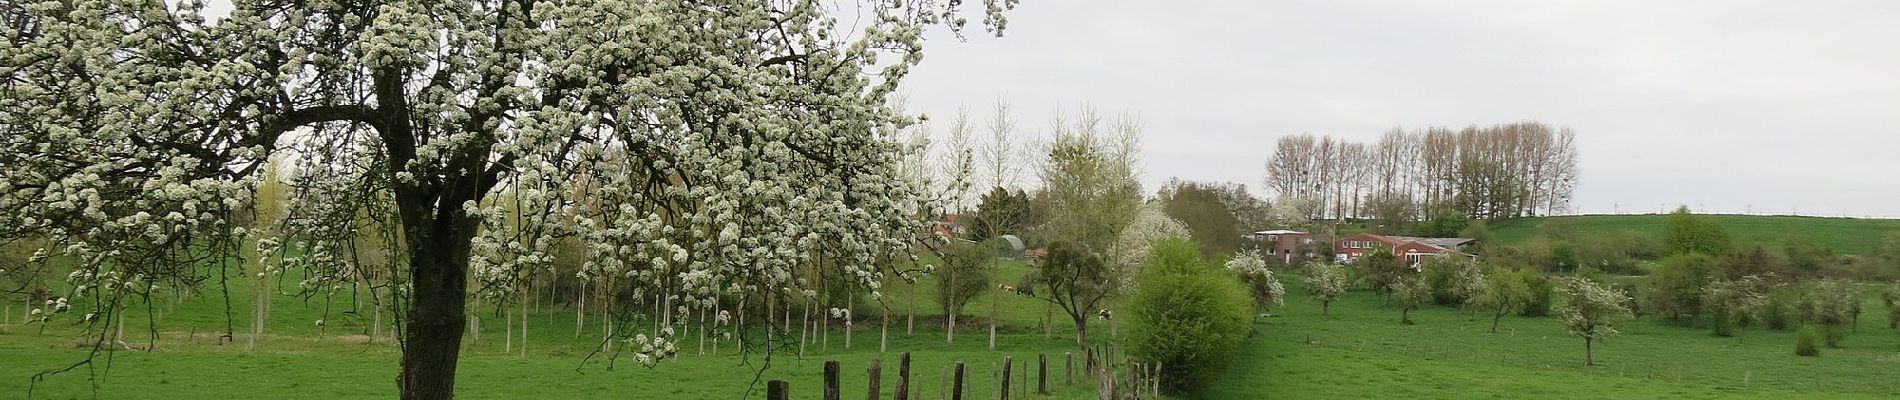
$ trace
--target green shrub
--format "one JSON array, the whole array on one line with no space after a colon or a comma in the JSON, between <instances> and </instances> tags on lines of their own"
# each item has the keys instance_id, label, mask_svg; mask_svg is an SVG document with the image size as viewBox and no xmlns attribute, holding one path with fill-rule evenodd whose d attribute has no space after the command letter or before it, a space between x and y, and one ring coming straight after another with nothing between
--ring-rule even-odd
<instances>
[{"instance_id":1,"label":"green shrub","mask_svg":"<svg viewBox=\"0 0 1900 400\"><path fill-rule=\"evenodd\" d=\"M1142 362L1162 362L1165 369L1162 374L1164 390L1174 391L1201 386L1220 376L1250 329L1251 299L1236 277L1218 267L1201 260L1196 245L1183 239L1166 239L1154 243L1153 254L1140 279L1137 292L1128 307L1131 315L1129 346L1131 355Z\"/></svg>"},{"instance_id":2,"label":"green shrub","mask_svg":"<svg viewBox=\"0 0 1900 400\"><path fill-rule=\"evenodd\" d=\"M1547 269L1554 272L1569 272L1577 270L1581 265L1580 256L1577 251L1576 246L1568 242L1558 242L1550 245L1550 254L1545 264Z\"/></svg>"},{"instance_id":3,"label":"green shrub","mask_svg":"<svg viewBox=\"0 0 1900 400\"><path fill-rule=\"evenodd\" d=\"M1795 353L1800 356L1811 357L1819 357L1819 351L1817 343L1821 341L1821 334L1819 329L1813 326L1804 326L1797 334L1797 340Z\"/></svg>"},{"instance_id":4,"label":"green shrub","mask_svg":"<svg viewBox=\"0 0 1900 400\"><path fill-rule=\"evenodd\" d=\"M1518 270L1519 277L1530 291L1530 295L1519 315L1532 317L1549 315L1554 304L1554 286L1547 277L1534 270L1528 269Z\"/></svg>"},{"instance_id":5,"label":"green shrub","mask_svg":"<svg viewBox=\"0 0 1900 400\"><path fill-rule=\"evenodd\" d=\"M1441 305L1455 305L1463 301L1456 292L1457 275L1461 266L1451 257L1434 257L1424 264L1422 273L1433 303Z\"/></svg>"},{"instance_id":6,"label":"green shrub","mask_svg":"<svg viewBox=\"0 0 1900 400\"><path fill-rule=\"evenodd\" d=\"M1763 319L1770 329L1784 331L1791 329L1798 323L1799 315L1797 308L1800 301L1799 291L1785 288L1770 292L1762 311Z\"/></svg>"}]
</instances>

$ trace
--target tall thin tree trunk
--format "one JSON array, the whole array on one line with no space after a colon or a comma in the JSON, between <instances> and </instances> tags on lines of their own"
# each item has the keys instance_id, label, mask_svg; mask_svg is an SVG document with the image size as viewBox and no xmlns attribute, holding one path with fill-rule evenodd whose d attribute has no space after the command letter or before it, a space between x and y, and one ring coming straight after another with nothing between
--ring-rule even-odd
<instances>
[{"instance_id":1,"label":"tall thin tree trunk","mask_svg":"<svg viewBox=\"0 0 1900 400\"><path fill-rule=\"evenodd\" d=\"M916 314L916 284L913 282L909 285L910 295L908 310L906 317L906 336L914 335L914 318Z\"/></svg>"},{"instance_id":2,"label":"tall thin tree trunk","mask_svg":"<svg viewBox=\"0 0 1900 400\"><path fill-rule=\"evenodd\" d=\"M520 308L521 317L520 334L520 357L526 359L529 340L528 336L530 316L529 313L529 302L532 301L531 291L532 287L524 289L522 301Z\"/></svg>"},{"instance_id":3,"label":"tall thin tree trunk","mask_svg":"<svg viewBox=\"0 0 1900 400\"><path fill-rule=\"evenodd\" d=\"M847 299L844 330L844 349L848 351L851 347L852 330L854 329L855 315L851 311L853 308L855 297L855 292L847 293Z\"/></svg>"},{"instance_id":4,"label":"tall thin tree trunk","mask_svg":"<svg viewBox=\"0 0 1900 400\"><path fill-rule=\"evenodd\" d=\"M382 296L382 292L372 287L371 290L374 301L372 305L373 308L372 315L373 320L370 341L373 342L381 338L383 318L383 314L384 302Z\"/></svg>"},{"instance_id":5,"label":"tall thin tree trunk","mask_svg":"<svg viewBox=\"0 0 1900 400\"><path fill-rule=\"evenodd\" d=\"M998 312L998 307L997 298L1001 297L995 293L990 293L987 297L991 298L991 310L988 329L989 338L989 350L995 350L996 346L996 328ZM994 268L994 262L991 267Z\"/></svg>"},{"instance_id":6,"label":"tall thin tree trunk","mask_svg":"<svg viewBox=\"0 0 1900 400\"><path fill-rule=\"evenodd\" d=\"M576 298L576 305L575 309L576 321L575 338L578 339L584 330L585 323L585 316L587 313L586 303L587 293L587 283L584 279L580 285Z\"/></svg>"},{"instance_id":7,"label":"tall thin tree trunk","mask_svg":"<svg viewBox=\"0 0 1900 400\"><path fill-rule=\"evenodd\" d=\"M706 355L706 307L699 307L698 324L699 324L698 335L698 355Z\"/></svg>"},{"instance_id":8,"label":"tall thin tree trunk","mask_svg":"<svg viewBox=\"0 0 1900 400\"><path fill-rule=\"evenodd\" d=\"M736 323L732 326L731 330L734 334L734 346L742 355L744 351L744 331L746 296L740 295L736 312Z\"/></svg>"}]
</instances>

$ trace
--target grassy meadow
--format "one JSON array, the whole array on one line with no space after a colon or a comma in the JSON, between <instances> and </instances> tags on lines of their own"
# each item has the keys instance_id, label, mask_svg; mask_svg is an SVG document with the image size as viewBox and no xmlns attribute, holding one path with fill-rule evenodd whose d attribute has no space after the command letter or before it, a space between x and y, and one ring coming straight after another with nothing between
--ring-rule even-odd
<instances>
[{"instance_id":1,"label":"grassy meadow","mask_svg":"<svg viewBox=\"0 0 1900 400\"><path fill-rule=\"evenodd\" d=\"M1836 254L1868 254L1877 249L1881 240L1900 230L1900 220L1886 219L1862 219L1792 216L1718 215L1697 215L1703 218L1720 223L1738 245L1759 244L1773 247L1795 238L1810 240L1833 249ZM1511 244L1522 243L1538 236L1544 224L1556 221L1567 223L1580 235L1620 234L1626 231L1662 237L1668 215L1647 214L1642 215L1590 215L1520 218L1495 222L1490 225L1496 243Z\"/></svg>"},{"instance_id":2,"label":"grassy meadow","mask_svg":"<svg viewBox=\"0 0 1900 400\"><path fill-rule=\"evenodd\" d=\"M588 315L586 328L577 333L574 313L563 306L548 306L530 315L527 357L506 340L505 319L489 307L481 312L481 339L466 337L457 383L459 397L473 399L544 398L762 398L766 380L790 381L794 398L818 398L821 393L823 361L840 360L842 391L852 397L862 397L868 385L866 369L872 359L882 360L883 393L888 396L896 382L899 353L913 353L913 391L935 398L953 364L965 361L969 392L992 393L995 374L1005 356L1013 357L1018 375L1028 366L1029 398L1094 398L1093 385L1079 374L1084 355L1076 352L1077 382L1066 386L1062 380L1063 353L1076 351L1072 327L1059 309L1046 337L1040 320L1046 310L1042 301L999 291L988 291L966 306L954 343L945 343L941 306L935 300L934 278L925 278L914 290L905 284L887 284L886 304L897 312L890 322L888 352L879 352L878 305L864 302L847 350L841 321L824 337L812 337L800 358L796 331L789 337L791 345L768 354L761 347L762 332L754 331L746 352L736 350L732 341L719 341L718 353L701 355L697 330L680 336L679 356L647 369L625 355L615 360L594 352L603 338L598 314ZM157 351L109 351L100 353L93 364L51 376L32 387L34 399L96 398L125 399L209 398L344 399L394 397L400 352L388 337L371 343L369 314L350 313L353 301L347 288L330 298L294 296L295 278L283 284L272 308L267 334L249 349L251 279L233 278L230 310L236 343L218 344L226 324L226 308L215 279L200 293L180 301L167 297L128 305L125 340L137 347L156 341ZM33 375L84 361L94 341L81 336L80 314L62 314L48 324L20 325L25 305L15 305L7 324L0 324L0 390L4 398L25 397ZM1034 395L1034 361L1039 353L1050 355L1051 396ZM988 350L988 317L993 300L1002 323L996 350ZM999 281L1013 283L1030 268L1019 262L1002 262ZM902 312L917 298L914 332L907 335ZM1097 327L1096 340L1107 340L1107 327ZM155 341L149 326L159 327Z\"/></svg>"},{"instance_id":3,"label":"grassy meadow","mask_svg":"<svg viewBox=\"0 0 1900 400\"><path fill-rule=\"evenodd\" d=\"M1399 325L1398 311L1370 293L1354 291L1333 306L1332 317L1319 316L1319 305L1302 294L1298 275L1282 274L1289 293L1286 305L1260 319L1223 378L1184 397L1221 399L1490 398L1603 399L1644 398L1893 398L1900 395L1900 332L1888 331L1871 296L1858 333L1850 334L1841 349L1825 349L1819 359L1793 355L1794 333L1748 328L1729 338L1712 337L1708 330L1653 320L1621 328L1623 335L1597 345L1597 367L1583 366L1582 340L1564 333L1554 317L1506 317L1500 334L1487 333L1489 318L1437 305L1413 313L1417 325ZM1061 354L1075 351L1072 334L1060 311L1048 337L1040 322L1046 308L1036 299L991 291L967 305L955 343L946 343L932 278L914 289L902 284L887 285L886 303L899 313L890 323L889 352L878 352L880 316L869 310L857 321L849 350L840 326L808 343L802 358L795 348L776 351L767 359L754 335L745 354L723 340L716 355L699 355L696 332L682 336L681 356L649 369L627 359L588 358L602 337L595 315L578 335L572 312L551 304L531 316L527 357L504 341L503 317L484 310L481 339L467 339L460 368L459 396L472 399L537 398L761 398L765 380L791 381L794 399L818 399L824 360L840 360L845 396L861 397L868 383L864 372L871 359L882 360L884 395L891 394L899 352L913 352L913 386L928 399L937 398L948 365L967 362L971 393L992 393L993 375L1006 354L1021 363L1050 354L1053 395L1026 398L1094 399L1093 385L1079 376L1076 385L1061 385ZM269 334L248 350L249 280L233 280L232 314L237 343L219 345L216 336L226 323L223 298L207 293L174 302L163 298L150 304L152 318L139 303L127 317L127 341L137 345L152 342L150 326L158 325L157 350L101 352L95 364L47 378L33 387L35 399L95 398L130 399L200 398L345 399L394 397L399 350L386 339L371 343L366 317L349 313L350 297L325 299L278 294ZM77 315L64 314L47 325L20 325L17 305L0 341L0 396L23 398L33 374L84 360L93 343L78 335ZM1002 324L998 350L987 350L987 314L994 299ZM1005 262L997 280L1012 283L1030 267ZM915 297L918 315L914 332L906 335L902 312ZM1091 328L1092 341L1107 341L1108 329L1098 320Z\"/></svg>"},{"instance_id":4,"label":"grassy meadow","mask_svg":"<svg viewBox=\"0 0 1900 400\"><path fill-rule=\"evenodd\" d=\"M1287 304L1261 320L1220 383L1194 393L1201 398L1330 399L1387 398L1599 399L1796 398L1857 399L1890 399L1900 395L1900 333L1886 329L1883 310L1870 296L1858 333L1849 334L1840 349L1823 349L1820 358L1799 357L1794 354L1795 332L1755 328L1739 330L1734 337L1714 337L1708 329L1681 326L1653 318L1620 326L1621 336L1595 344L1596 366L1585 366L1583 339L1566 334L1555 317L1505 317L1497 334L1488 333L1490 317L1443 306L1429 306L1412 314L1415 325L1400 325L1398 310L1369 292L1353 292L1332 305L1331 317L1320 316L1320 305L1302 294L1297 277L1282 277L1288 288Z\"/></svg>"}]
</instances>

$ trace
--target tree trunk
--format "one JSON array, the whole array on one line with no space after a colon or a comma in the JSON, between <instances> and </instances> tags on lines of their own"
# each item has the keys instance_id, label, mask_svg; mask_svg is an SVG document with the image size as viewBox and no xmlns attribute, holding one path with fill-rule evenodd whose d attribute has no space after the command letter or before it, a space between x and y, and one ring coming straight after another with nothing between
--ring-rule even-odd
<instances>
[{"instance_id":1,"label":"tree trunk","mask_svg":"<svg viewBox=\"0 0 1900 400\"><path fill-rule=\"evenodd\" d=\"M1491 326L1490 333L1497 333L1498 329L1503 313L1494 313L1493 323Z\"/></svg>"},{"instance_id":2,"label":"tree trunk","mask_svg":"<svg viewBox=\"0 0 1900 400\"><path fill-rule=\"evenodd\" d=\"M1330 316L1330 301L1322 301L1322 316Z\"/></svg>"},{"instance_id":3,"label":"tree trunk","mask_svg":"<svg viewBox=\"0 0 1900 400\"><path fill-rule=\"evenodd\" d=\"M587 311L586 307L587 287L587 282L583 280L580 286L577 297L577 303L575 308L576 312L576 322L575 339L580 338L585 326L584 322Z\"/></svg>"},{"instance_id":4,"label":"tree trunk","mask_svg":"<svg viewBox=\"0 0 1900 400\"><path fill-rule=\"evenodd\" d=\"M520 332L520 344L519 348L521 358L526 359L528 344L529 313L528 305L531 297L529 292L524 291L522 302L520 306L521 317Z\"/></svg>"},{"instance_id":5,"label":"tree trunk","mask_svg":"<svg viewBox=\"0 0 1900 400\"><path fill-rule=\"evenodd\" d=\"M1401 323L1405 325L1411 325L1413 322L1410 320L1409 315L1410 309L1402 309L1402 314Z\"/></svg>"},{"instance_id":6,"label":"tree trunk","mask_svg":"<svg viewBox=\"0 0 1900 400\"><path fill-rule=\"evenodd\" d=\"M1586 343L1586 366L1594 366L1593 355L1593 338L1585 337Z\"/></svg>"},{"instance_id":7,"label":"tree trunk","mask_svg":"<svg viewBox=\"0 0 1900 400\"><path fill-rule=\"evenodd\" d=\"M914 332L914 319L916 312L916 285L914 282L910 284L910 294L909 305L906 320L906 336L911 336Z\"/></svg>"},{"instance_id":8,"label":"tree trunk","mask_svg":"<svg viewBox=\"0 0 1900 400\"><path fill-rule=\"evenodd\" d=\"M402 371L398 379L401 399L453 399L457 366L466 316L468 268L472 237L476 231L477 221L464 216L459 205L478 196L474 188L452 187L437 204L443 204L439 215L419 215L415 213L432 213L437 207L421 203L415 194L399 188L397 197L407 230L413 291L401 359Z\"/></svg>"},{"instance_id":9,"label":"tree trunk","mask_svg":"<svg viewBox=\"0 0 1900 400\"><path fill-rule=\"evenodd\" d=\"M1081 314L1071 315L1076 328L1075 333L1075 338L1078 348L1086 350L1087 348L1085 338L1086 338L1087 322L1086 316Z\"/></svg>"},{"instance_id":10,"label":"tree trunk","mask_svg":"<svg viewBox=\"0 0 1900 400\"><path fill-rule=\"evenodd\" d=\"M373 342L380 338L382 332L383 312L384 302L382 296L382 292L372 287L371 290L374 300L372 307L375 309L372 311L373 319L372 329L370 341Z\"/></svg>"},{"instance_id":11,"label":"tree trunk","mask_svg":"<svg viewBox=\"0 0 1900 400\"><path fill-rule=\"evenodd\" d=\"M945 308L947 316L946 317L946 326L945 331L946 339L946 343L954 343L954 336L957 312L951 311L951 308L946 306Z\"/></svg>"}]
</instances>

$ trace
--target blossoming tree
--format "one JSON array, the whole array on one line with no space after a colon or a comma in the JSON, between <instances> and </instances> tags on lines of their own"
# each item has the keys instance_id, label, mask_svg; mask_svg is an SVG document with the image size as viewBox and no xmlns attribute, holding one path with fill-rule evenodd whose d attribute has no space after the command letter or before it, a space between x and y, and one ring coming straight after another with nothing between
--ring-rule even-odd
<instances>
[{"instance_id":1,"label":"blossoming tree","mask_svg":"<svg viewBox=\"0 0 1900 400\"><path fill-rule=\"evenodd\" d=\"M496 0L323 2L234 1L228 15L207 19L200 1L90 0L0 6L5 50L0 59L0 209L12 210L0 238L44 238L49 252L77 260L69 279L77 307L116 314L127 299L164 288L202 285L205 267L222 283L247 236L260 236L258 254L282 254L279 264L311 271L307 289L355 278L350 246L361 210L383 210L398 250L390 253L389 296L402 349L400 388L403 398L451 398L472 280L491 299L521 298L532 277L550 272L551 248L562 237L580 237L587 245L583 277L608 277L634 298L652 299L649 331L623 333L636 360L649 364L673 353L674 314L718 294L757 303L748 293L809 285L795 269L824 265L874 292L884 271L873 260L905 249L918 227L917 188L895 177L904 149L891 135L912 119L888 106L887 97L922 56L923 33L932 26L965 27L958 1L872 2L861 7L809 0L660 2ZM267 159L285 155L300 172L280 229L254 233L240 219ZM1000 34L1011 0L988 0L981 12L985 29Z\"/></svg>"}]
</instances>

